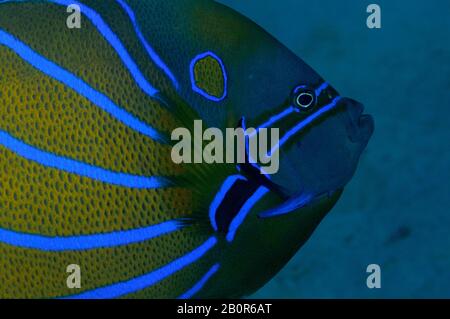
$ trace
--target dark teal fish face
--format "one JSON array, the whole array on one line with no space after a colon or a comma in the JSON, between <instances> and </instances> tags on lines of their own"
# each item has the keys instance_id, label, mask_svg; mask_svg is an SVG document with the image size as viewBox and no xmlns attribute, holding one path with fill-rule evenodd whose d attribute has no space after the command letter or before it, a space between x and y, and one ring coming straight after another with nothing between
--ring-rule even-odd
<instances>
[{"instance_id":1,"label":"dark teal fish face","mask_svg":"<svg viewBox=\"0 0 450 319\"><path fill-rule=\"evenodd\" d=\"M310 204L316 200L342 190L354 175L360 157L374 131L374 121L370 115L363 114L364 108L362 104L349 98L342 97L325 81L316 86L303 84L295 87L284 105L269 117L260 127L280 128L280 141L276 146L271 148L273 153L279 150L279 171L270 178L271 187L283 197L284 203L261 214L262 218L286 214Z\"/></svg>"},{"instance_id":2,"label":"dark teal fish face","mask_svg":"<svg viewBox=\"0 0 450 319\"><path fill-rule=\"evenodd\" d=\"M291 137L292 141L285 144L286 148L280 148L280 170L273 179L287 190L291 196L303 193L314 195L327 194L343 188L350 180L354 174L360 157L374 131L374 122L371 116L363 114L363 105L349 98L342 98L336 94L326 98L324 104L315 106L305 114L306 118L316 118L311 123L305 126L303 131ZM298 123L306 122L303 117ZM317 115L323 111L322 116Z\"/></svg>"},{"instance_id":3,"label":"dark teal fish face","mask_svg":"<svg viewBox=\"0 0 450 319\"><path fill-rule=\"evenodd\" d=\"M230 79L230 87L228 101L238 112L239 116L246 119L247 127L262 128L279 128L280 142L271 151L279 150L279 171L270 176L272 190L276 190L286 201L289 212L309 203L317 198L343 189L354 175L360 157L374 131L374 122L371 116L363 114L364 108L362 104L341 95L306 63L273 38L267 36L264 45L254 46L242 55L241 62L228 64ZM236 48L235 52L242 52Z\"/></svg>"}]
</instances>

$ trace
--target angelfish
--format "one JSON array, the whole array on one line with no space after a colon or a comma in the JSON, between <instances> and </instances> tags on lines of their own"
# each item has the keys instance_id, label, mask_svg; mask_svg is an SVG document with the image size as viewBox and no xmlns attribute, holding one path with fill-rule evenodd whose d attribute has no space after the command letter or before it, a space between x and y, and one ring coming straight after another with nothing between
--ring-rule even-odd
<instances>
[{"instance_id":1,"label":"angelfish","mask_svg":"<svg viewBox=\"0 0 450 319\"><path fill-rule=\"evenodd\" d=\"M192 298L242 297L256 291L278 272L306 241L323 218L331 209L354 174L358 161L374 130L373 120L358 102L342 96L297 56L253 22L225 6L213 1L201 0L89 0L7 1L0 3L0 298ZM192 129L193 121L201 119L207 126L224 129L244 123L249 127L279 128L280 140L269 153L280 152L280 171L272 176L261 174L257 164L175 164L170 157L172 144L170 133L177 127ZM69 5L79 6L82 27L69 28L67 23Z\"/></svg>"}]
</instances>

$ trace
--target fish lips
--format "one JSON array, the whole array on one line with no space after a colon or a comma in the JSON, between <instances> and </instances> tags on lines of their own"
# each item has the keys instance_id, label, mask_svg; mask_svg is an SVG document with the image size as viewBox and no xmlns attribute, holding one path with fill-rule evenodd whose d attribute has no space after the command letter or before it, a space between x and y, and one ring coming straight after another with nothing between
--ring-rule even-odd
<instances>
[{"instance_id":1,"label":"fish lips","mask_svg":"<svg viewBox=\"0 0 450 319\"><path fill-rule=\"evenodd\" d=\"M358 122L358 134L351 139L352 143L353 142L359 143L364 142L366 145L373 134L375 129L375 123L374 119L371 115L367 114L362 114L359 119Z\"/></svg>"},{"instance_id":2,"label":"fish lips","mask_svg":"<svg viewBox=\"0 0 450 319\"><path fill-rule=\"evenodd\" d=\"M342 101L346 107L349 118L350 119L348 127L347 126L349 140L354 143L358 143L366 146L368 142L373 134L375 129L375 124L374 120L372 116L368 114L364 114L364 105L352 99L348 98L344 98Z\"/></svg>"}]
</instances>

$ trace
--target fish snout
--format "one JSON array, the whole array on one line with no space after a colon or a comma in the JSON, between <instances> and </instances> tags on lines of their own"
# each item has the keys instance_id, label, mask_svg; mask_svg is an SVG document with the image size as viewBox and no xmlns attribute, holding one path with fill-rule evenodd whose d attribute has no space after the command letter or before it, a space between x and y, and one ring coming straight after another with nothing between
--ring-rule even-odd
<instances>
[{"instance_id":1,"label":"fish snout","mask_svg":"<svg viewBox=\"0 0 450 319\"><path fill-rule=\"evenodd\" d=\"M341 101L343 102L346 108L346 112L349 118L349 124L347 128L350 140L355 143L359 143L366 144L369 140L373 133L375 128L374 120L372 116L368 114L363 114L364 110L364 105L359 102L349 98L345 98Z\"/></svg>"}]
</instances>

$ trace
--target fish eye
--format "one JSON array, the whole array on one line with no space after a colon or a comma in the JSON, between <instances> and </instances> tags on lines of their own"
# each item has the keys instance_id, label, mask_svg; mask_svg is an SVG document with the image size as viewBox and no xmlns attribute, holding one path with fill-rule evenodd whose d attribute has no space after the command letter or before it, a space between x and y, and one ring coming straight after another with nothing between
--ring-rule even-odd
<instances>
[{"instance_id":1,"label":"fish eye","mask_svg":"<svg viewBox=\"0 0 450 319\"><path fill-rule=\"evenodd\" d=\"M308 110L315 106L316 102L316 97L313 91L308 89L304 87L299 87L294 90L293 99L293 104L301 110Z\"/></svg>"}]
</instances>

